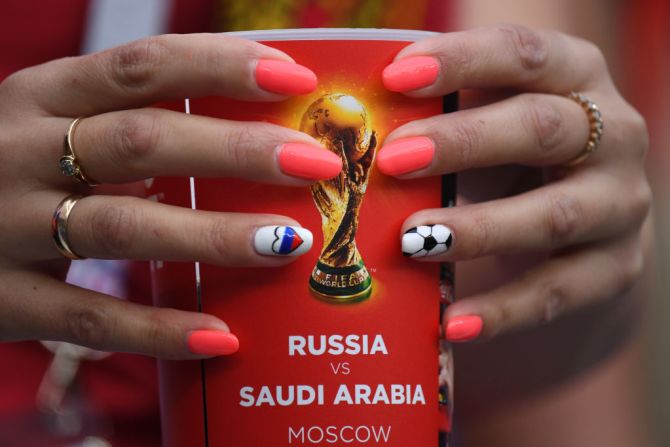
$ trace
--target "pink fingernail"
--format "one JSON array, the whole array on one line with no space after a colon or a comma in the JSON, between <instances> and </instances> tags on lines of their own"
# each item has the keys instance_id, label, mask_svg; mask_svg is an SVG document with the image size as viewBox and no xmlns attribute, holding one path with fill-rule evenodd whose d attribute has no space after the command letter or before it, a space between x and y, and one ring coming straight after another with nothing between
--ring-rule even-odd
<instances>
[{"instance_id":1,"label":"pink fingernail","mask_svg":"<svg viewBox=\"0 0 670 447\"><path fill-rule=\"evenodd\" d=\"M187 346L190 352L194 354L211 356L228 355L235 353L239 350L239 340L234 334L223 331L215 330L198 330L190 333L187 338Z\"/></svg>"},{"instance_id":2,"label":"pink fingernail","mask_svg":"<svg viewBox=\"0 0 670 447\"><path fill-rule=\"evenodd\" d=\"M338 175L342 169L342 162L339 156L322 147L299 143L285 143L279 149L279 154L278 159L280 168L282 172L288 175L311 180L324 180L332 178Z\"/></svg>"},{"instance_id":3,"label":"pink fingernail","mask_svg":"<svg viewBox=\"0 0 670 447\"><path fill-rule=\"evenodd\" d=\"M379 152L377 158L377 167L384 173L388 175L399 175L408 173L428 167L434 158L435 148L432 140L426 137L411 137L397 140L385 145Z\"/></svg>"},{"instance_id":4,"label":"pink fingernail","mask_svg":"<svg viewBox=\"0 0 670 447\"><path fill-rule=\"evenodd\" d=\"M267 91L280 94L293 95L298 95L311 92L316 88L317 80L315 73L306 67L295 63L286 61L269 59L260 59L257 64L255 73L256 81L259 87Z\"/></svg>"},{"instance_id":5,"label":"pink fingernail","mask_svg":"<svg viewBox=\"0 0 670 447\"><path fill-rule=\"evenodd\" d=\"M465 315L452 318L447 322L446 335L447 340L453 342L463 342L470 341L478 337L482 331L483 323L481 317L474 315Z\"/></svg>"},{"instance_id":6,"label":"pink fingernail","mask_svg":"<svg viewBox=\"0 0 670 447\"><path fill-rule=\"evenodd\" d=\"M434 83L437 78L440 66L439 62L436 58L428 56L419 56L402 59L391 64L386 67L383 72L382 78L384 86L389 90L397 92L405 92L429 86Z\"/></svg>"}]
</instances>

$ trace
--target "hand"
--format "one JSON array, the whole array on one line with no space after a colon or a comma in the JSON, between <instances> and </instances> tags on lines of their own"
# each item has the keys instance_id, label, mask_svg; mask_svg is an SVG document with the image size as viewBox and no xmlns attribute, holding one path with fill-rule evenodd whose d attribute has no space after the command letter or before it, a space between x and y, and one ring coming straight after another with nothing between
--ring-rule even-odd
<instances>
[{"instance_id":1,"label":"hand","mask_svg":"<svg viewBox=\"0 0 670 447\"><path fill-rule=\"evenodd\" d=\"M4 204L0 222L0 277L4 288L0 294L0 340L44 339L66 341L102 350L133 352L168 358L197 358L236 351L237 341L224 322L210 315L139 306L63 283L69 262L56 250L49 226L55 209L66 196L75 193L86 195L74 206L66 227L72 251L80 256L113 259L203 261L221 265L278 266L290 262L290 258L273 255L267 230L256 232L260 227L299 226L298 222L283 216L204 212L164 205L133 197L91 195L93 189L59 172L58 162L63 153L63 135L74 117L85 116L73 135L77 159L87 177L101 183L123 184L159 175L237 177L285 185L307 185L313 180L332 178L341 171L341 161L304 133L265 123L240 123L146 107L159 101L206 95L221 95L245 100L274 101L315 89L316 76L282 52L254 42L214 35L152 37L94 55L57 60L13 74L0 85L0 150L3 155L0 170L0 203ZM305 242L293 255L306 251L310 244ZM309 241L307 230L299 229L304 240Z\"/></svg>"},{"instance_id":2,"label":"hand","mask_svg":"<svg viewBox=\"0 0 670 447\"><path fill-rule=\"evenodd\" d=\"M499 191L504 165L524 165L544 175L545 181L520 194L448 209L423 210L407 218L402 232L424 225L442 225L450 229L452 245L434 256L416 258L427 261L454 261L513 254L544 255L534 268L492 290L460 299L445 312L445 334L452 341L487 339L509 331L545 323L563 314L618 295L635 283L645 263L640 231L650 209L651 193L643 168L649 140L643 118L617 93L600 50L588 42L558 33L507 25L436 36L405 47L383 74L386 87L413 97L439 96L462 89L465 110L409 123L390 133L378 155L378 167L387 174L410 178L500 166L486 175L487 185ZM589 139L589 117L578 103L566 97L572 91L583 93L598 105L604 117L604 134L598 151L574 166L566 166L581 155ZM523 182L538 176L524 169Z\"/></svg>"}]
</instances>

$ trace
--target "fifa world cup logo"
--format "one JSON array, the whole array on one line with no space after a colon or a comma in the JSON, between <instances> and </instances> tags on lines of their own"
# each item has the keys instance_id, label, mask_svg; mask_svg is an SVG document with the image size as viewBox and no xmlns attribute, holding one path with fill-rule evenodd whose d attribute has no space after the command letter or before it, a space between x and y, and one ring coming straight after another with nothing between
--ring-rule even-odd
<instances>
[{"instance_id":1,"label":"fifa world cup logo","mask_svg":"<svg viewBox=\"0 0 670 447\"><path fill-rule=\"evenodd\" d=\"M376 137L364 106L353 96L332 92L321 97L310 105L301 120L300 130L319 140L322 145L342 158L343 168L339 175L331 180L316 183L310 188L316 206L322 218L323 246L319 259L311 274L310 289L318 298L342 302L363 300L370 296L372 288L372 280L365 266L355 242L360 208L367 186L369 174L375 155Z\"/></svg>"}]
</instances>

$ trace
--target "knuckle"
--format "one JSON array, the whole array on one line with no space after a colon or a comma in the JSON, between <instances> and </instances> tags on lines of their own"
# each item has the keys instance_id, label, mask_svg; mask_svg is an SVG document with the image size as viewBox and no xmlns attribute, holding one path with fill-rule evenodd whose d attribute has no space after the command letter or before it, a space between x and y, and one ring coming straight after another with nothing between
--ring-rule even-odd
<instances>
[{"instance_id":1,"label":"knuckle","mask_svg":"<svg viewBox=\"0 0 670 447\"><path fill-rule=\"evenodd\" d=\"M548 208L547 221L548 234L550 239L554 246L562 246L569 242L576 232L583 217L583 210L578 200L570 196L562 194L556 195L549 195L547 199Z\"/></svg>"},{"instance_id":2,"label":"knuckle","mask_svg":"<svg viewBox=\"0 0 670 447\"><path fill-rule=\"evenodd\" d=\"M614 260L619 263L620 267L619 278L619 286L616 294L621 294L626 292L636 285L642 274L644 269L644 254L642 249L637 243L632 251L633 252L628 255L626 260L622 263L620 259Z\"/></svg>"},{"instance_id":3,"label":"knuckle","mask_svg":"<svg viewBox=\"0 0 670 447\"><path fill-rule=\"evenodd\" d=\"M119 85L124 88L135 90L141 90L145 89L150 85L151 81L159 71L169 53L168 49L164 41L161 37L150 37L123 45L117 48L112 50L111 67L111 75L114 81Z\"/></svg>"},{"instance_id":4,"label":"knuckle","mask_svg":"<svg viewBox=\"0 0 670 447\"><path fill-rule=\"evenodd\" d=\"M554 320L563 313L567 306L568 296L566 289L556 282L549 282L540 285L539 288L538 312L540 324L547 324Z\"/></svg>"},{"instance_id":5,"label":"knuckle","mask_svg":"<svg viewBox=\"0 0 670 447\"><path fill-rule=\"evenodd\" d=\"M629 146L633 148L634 153L644 159L649 149L649 133L646 121L642 115L634 109L631 108L629 113L627 113L622 123L625 135L630 142Z\"/></svg>"},{"instance_id":6,"label":"knuckle","mask_svg":"<svg viewBox=\"0 0 670 447\"><path fill-rule=\"evenodd\" d=\"M113 129L111 138L115 140L113 153L117 163L125 168L131 168L135 167L153 154L157 149L161 141L164 127L161 124L160 113L156 111L145 110L124 115Z\"/></svg>"},{"instance_id":7,"label":"knuckle","mask_svg":"<svg viewBox=\"0 0 670 447\"><path fill-rule=\"evenodd\" d=\"M478 150L482 146L483 135L482 128L484 124L482 121L475 120L459 121L452 127L452 142L444 147L452 147L457 148L459 155L456 162L455 157L451 158L455 165L454 170L460 170L472 166Z\"/></svg>"},{"instance_id":8,"label":"knuckle","mask_svg":"<svg viewBox=\"0 0 670 447\"><path fill-rule=\"evenodd\" d=\"M23 69L15 72L6 77L0 84L0 90L3 94L3 96L8 93L13 94L18 92L24 88L27 84L27 69Z\"/></svg>"},{"instance_id":9,"label":"knuckle","mask_svg":"<svg viewBox=\"0 0 670 447\"><path fill-rule=\"evenodd\" d=\"M631 215L636 217L637 223L642 223L648 215L652 206L653 196L651 188L648 182L646 180L640 181L638 187L634 189L629 203Z\"/></svg>"},{"instance_id":10,"label":"knuckle","mask_svg":"<svg viewBox=\"0 0 670 447\"><path fill-rule=\"evenodd\" d=\"M245 124L240 124L225 133L222 137L223 145L226 151L228 169L234 171L238 169L243 169L250 166L253 161L253 157L255 153L254 148L258 146L258 141L263 138L262 132L259 127Z\"/></svg>"},{"instance_id":11,"label":"knuckle","mask_svg":"<svg viewBox=\"0 0 670 447\"><path fill-rule=\"evenodd\" d=\"M446 67L450 67L450 71L453 70L453 74L455 78L461 81L465 81L476 72L476 65L480 58L476 57L475 51L472 46L471 42L467 38L454 36L453 49L440 57L446 59L442 61L442 65ZM442 52L438 52L440 55Z\"/></svg>"},{"instance_id":12,"label":"knuckle","mask_svg":"<svg viewBox=\"0 0 670 447\"><path fill-rule=\"evenodd\" d=\"M208 246L213 250L214 258L217 259L229 259L233 253L234 249L234 244L230 237L230 223L227 218L219 217L214 219L210 225L210 227L206 233Z\"/></svg>"},{"instance_id":13,"label":"knuckle","mask_svg":"<svg viewBox=\"0 0 670 447\"><path fill-rule=\"evenodd\" d=\"M498 32L503 35L504 40L508 42L510 47L514 51L514 56L520 68L525 72L535 72L541 70L546 66L548 59L548 50L545 42L538 32L524 26L508 24L498 25Z\"/></svg>"},{"instance_id":14,"label":"knuckle","mask_svg":"<svg viewBox=\"0 0 670 447\"><path fill-rule=\"evenodd\" d=\"M93 302L85 304L81 304L74 308L69 310L66 315L66 326L67 336L76 343L91 347L104 348L110 340L110 335L113 331L114 322L104 306L95 300Z\"/></svg>"},{"instance_id":15,"label":"knuckle","mask_svg":"<svg viewBox=\"0 0 670 447\"><path fill-rule=\"evenodd\" d=\"M163 316L164 311L168 309L152 309L145 318L144 341L145 345L144 349L145 353L157 357L163 358L168 356L170 351L169 347L170 341L166 329L171 326Z\"/></svg>"},{"instance_id":16,"label":"knuckle","mask_svg":"<svg viewBox=\"0 0 670 447\"><path fill-rule=\"evenodd\" d=\"M91 228L90 229L93 239L94 244L102 250L108 256L115 258L123 258L128 256L130 250L135 243L139 220L134 207L126 205L122 203L104 203L93 216L90 221Z\"/></svg>"},{"instance_id":17,"label":"knuckle","mask_svg":"<svg viewBox=\"0 0 670 447\"><path fill-rule=\"evenodd\" d=\"M491 308L486 319L486 324L481 338L488 340L492 339L510 329L510 327L514 326L514 309L512 304L507 300L501 300L498 304Z\"/></svg>"},{"instance_id":18,"label":"knuckle","mask_svg":"<svg viewBox=\"0 0 670 447\"><path fill-rule=\"evenodd\" d=\"M525 97L525 106L528 113L526 120L528 124L530 132L535 136L537 147L544 153L549 152L553 149L558 147L565 137L565 129L563 117L556 105L546 99L532 96Z\"/></svg>"},{"instance_id":19,"label":"knuckle","mask_svg":"<svg viewBox=\"0 0 670 447\"><path fill-rule=\"evenodd\" d=\"M602 70L607 71L607 64L605 56L603 52L599 46L594 43L590 41L584 41L585 47L585 61L589 63L590 66L595 68L600 71Z\"/></svg>"},{"instance_id":20,"label":"knuckle","mask_svg":"<svg viewBox=\"0 0 670 447\"><path fill-rule=\"evenodd\" d=\"M489 254L490 248L490 241L494 226L494 223L485 215L482 213L473 217L472 224L470 227L470 241L469 245L470 247L469 251L472 258L477 258ZM463 242L460 243L464 246Z\"/></svg>"}]
</instances>

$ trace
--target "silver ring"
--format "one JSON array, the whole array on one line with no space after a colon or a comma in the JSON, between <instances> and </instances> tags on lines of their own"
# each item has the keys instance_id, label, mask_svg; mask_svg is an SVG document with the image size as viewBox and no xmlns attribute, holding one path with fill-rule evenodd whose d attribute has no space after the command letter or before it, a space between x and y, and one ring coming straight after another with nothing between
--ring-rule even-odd
<instances>
[{"instance_id":1,"label":"silver ring","mask_svg":"<svg viewBox=\"0 0 670 447\"><path fill-rule=\"evenodd\" d=\"M64 257L74 260L80 259L84 259L86 258L77 254L71 248L67 232L68 222L69 215L76 204L82 197L82 196L74 194L66 197L59 203L53 215L51 223L52 238L57 249Z\"/></svg>"}]
</instances>

